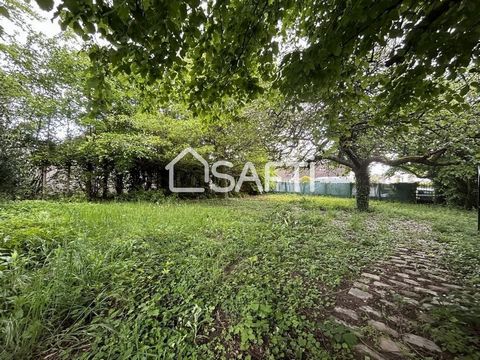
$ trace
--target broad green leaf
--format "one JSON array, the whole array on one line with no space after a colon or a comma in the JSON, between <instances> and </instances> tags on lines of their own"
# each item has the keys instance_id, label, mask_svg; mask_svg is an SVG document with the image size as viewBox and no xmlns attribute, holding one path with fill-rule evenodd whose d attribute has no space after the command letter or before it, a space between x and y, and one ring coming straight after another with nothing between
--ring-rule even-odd
<instances>
[{"instance_id":1,"label":"broad green leaf","mask_svg":"<svg viewBox=\"0 0 480 360\"><path fill-rule=\"evenodd\" d=\"M50 11L52 10L54 5L54 1L52 0L36 0L37 3L41 9L46 11Z\"/></svg>"}]
</instances>

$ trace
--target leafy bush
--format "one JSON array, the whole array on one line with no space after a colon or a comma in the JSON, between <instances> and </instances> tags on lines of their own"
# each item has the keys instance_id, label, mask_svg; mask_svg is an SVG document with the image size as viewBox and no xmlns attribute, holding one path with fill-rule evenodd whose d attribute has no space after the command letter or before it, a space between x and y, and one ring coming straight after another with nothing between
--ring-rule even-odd
<instances>
[{"instance_id":1,"label":"leafy bush","mask_svg":"<svg viewBox=\"0 0 480 360\"><path fill-rule=\"evenodd\" d=\"M139 201L156 202L163 201L165 197L163 190L151 191L137 190L139 191L133 191L116 196L115 199L118 201Z\"/></svg>"},{"instance_id":2,"label":"leafy bush","mask_svg":"<svg viewBox=\"0 0 480 360\"><path fill-rule=\"evenodd\" d=\"M453 354L462 355L462 358L469 358L473 359L477 358L480 345L480 340L477 333L480 326L480 308L478 304L478 299L472 296L464 296L457 294L457 299L460 303L444 306L434 307L429 314L432 320L424 326L425 330L432 334L433 339L442 346L443 349Z\"/></svg>"},{"instance_id":3,"label":"leafy bush","mask_svg":"<svg viewBox=\"0 0 480 360\"><path fill-rule=\"evenodd\" d=\"M476 206L478 186L477 181L477 168L469 163L466 165L458 165L441 168L437 170L433 180L440 195L444 197L447 203L453 205L465 208L466 209L470 209Z\"/></svg>"}]
</instances>

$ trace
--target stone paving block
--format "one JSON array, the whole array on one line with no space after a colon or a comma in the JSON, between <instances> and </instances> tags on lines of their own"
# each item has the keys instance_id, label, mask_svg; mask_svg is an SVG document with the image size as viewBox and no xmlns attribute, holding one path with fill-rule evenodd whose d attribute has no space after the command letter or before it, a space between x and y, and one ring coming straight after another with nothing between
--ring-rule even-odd
<instances>
[{"instance_id":1,"label":"stone paving block","mask_svg":"<svg viewBox=\"0 0 480 360\"><path fill-rule=\"evenodd\" d=\"M369 293L359 289L355 288L351 288L348 293L349 294L360 299L365 301L372 298L373 296Z\"/></svg>"},{"instance_id":2,"label":"stone paving block","mask_svg":"<svg viewBox=\"0 0 480 360\"><path fill-rule=\"evenodd\" d=\"M381 278L377 275L368 273L363 273L360 275L366 278L368 278L379 281L380 279Z\"/></svg>"},{"instance_id":3,"label":"stone paving block","mask_svg":"<svg viewBox=\"0 0 480 360\"><path fill-rule=\"evenodd\" d=\"M371 289L376 293L380 295L382 297L386 297L387 293L385 290L378 289L376 288Z\"/></svg>"},{"instance_id":4,"label":"stone paving block","mask_svg":"<svg viewBox=\"0 0 480 360\"><path fill-rule=\"evenodd\" d=\"M434 291L441 292L449 292L450 290L448 288L434 285L427 285L427 289L428 288Z\"/></svg>"},{"instance_id":5,"label":"stone paving block","mask_svg":"<svg viewBox=\"0 0 480 360\"><path fill-rule=\"evenodd\" d=\"M410 285L404 283L396 280L394 279L388 279L386 280L398 286L403 287L409 287Z\"/></svg>"},{"instance_id":6,"label":"stone paving block","mask_svg":"<svg viewBox=\"0 0 480 360\"><path fill-rule=\"evenodd\" d=\"M436 305L453 305L453 303L444 299L440 297L435 297L431 300L431 304Z\"/></svg>"},{"instance_id":7,"label":"stone paving block","mask_svg":"<svg viewBox=\"0 0 480 360\"><path fill-rule=\"evenodd\" d=\"M410 298L407 296L401 296L401 299L402 301L411 305L418 306L419 304L419 302L417 300Z\"/></svg>"},{"instance_id":8,"label":"stone paving block","mask_svg":"<svg viewBox=\"0 0 480 360\"><path fill-rule=\"evenodd\" d=\"M414 289L415 291L424 293L429 294L434 296L438 296L438 293L430 289L428 289L421 287L414 287Z\"/></svg>"},{"instance_id":9,"label":"stone paving block","mask_svg":"<svg viewBox=\"0 0 480 360\"><path fill-rule=\"evenodd\" d=\"M428 276L431 280L432 279L442 282L446 282L448 280L444 277L438 276L434 274L428 274Z\"/></svg>"},{"instance_id":10,"label":"stone paving block","mask_svg":"<svg viewBox=\"0 0 480 360\"><path fill-rule=\"evenodd\" d=\"M462 288L463 287L458 285L447 283L441 283L441 286L451 289L457 290L461 290Z\"/></svg>"},{"instance_id":11,"label":"stone paving block","mask_svg":"<svg viewBox=\"0 0 480 360\"><path fill-rule=\"evenodd\" d=\"M403 340L408 343L434 352L441 352L441 351L440 347L430 340L414 334L406 334L403 336Z\"/></svg>"},{"instance_id":12,"label":"stone paving block","mask_svg":"<svg viewBox=\"0 0 480 360\"><path fill-rule=\"evenodd\" d=\"M391 286L387 284L379 281L374 281L373 284L375 286L384 288L388 288Z\"/></svg>"},{"instance_id":13,"label":"stone paving block","mask_svg":"<svg viewBox=\"0 0 480 360\"><path fill-rule=\"evenodd\" d=\"M363 344L359 344L354 347L355 351L372 359L377 360L385 360L380 354Z\"/></svg>"},{"instance_id":14,"label":"stone paving block","mask_svg":"<svg viewBox=\"0 0 480 360\"><path fill-rule=\"evenodd\" d=\"M356 280L365 284L369 284L371 281L371 279L361 277Z\"/></svg>"},{"instance_id":15,"label":"stone paving block","mask_svg":"<svg viewBox=\"0 0 480 360\"><path fill-rule=\"evenodd\" d=\"M406 324L410 321L402 317L394 315L391 315L387 317L387 321L388 320L393 323L397 325L398 326L400 324Z\"/></svg>"},{"instance_id":16,"label":"stone paving block","mask_svg":"<svg viewBox=\"0 0 480 360\"><path fill-rule=\"evenodd\" d=\"M399 307L396 304L385 299L380 299L380 303L381 302L386 305L390 307L397 308Z\"/></svg>"},{"instance_id":17,"label":"stone paving block","mask_svg":"<svg viewBox=\"0 0 480 360\"><path fill-rule=\"evenodd\" d=\"M366 313L371 314L379 318L383 317L382 316L382 314L378 311L369 306L365 305L359 308L360 310Z\"/></svg>"},{"instance_id":18,"label":"stone paving block","mask_svg":"<svg viewBox=\"0 0 480 360\"><path fill-rule=\"evenodd\" d=\"M414 280L410 279L403 279L404 282L409 284L411 285L420 286L421 284Z\"/></svg>"},{"instance_id":19,"label":"stone paving block","mask_svg":"<svg viewBox=\"0 0 480 360\"><path fill-rule=\"evenodd\" d=\"M407 273L412 275L416 275L414 274L417 273L419 275L421 275L418 268L414 264L412 265L405 266L400 269L401 271L402 272ZM416 272L415 273L411 273L414 272Z\"/></svg>"},{"instance_id":20,"label":"stone paving block","mask_svg":"<svg viewBox=\"0 0 480 360\"><path fill-rule=\"evenodd\" d=\"M415 270L405 269L404 272L412 275L420 276L421 274L421 273Z\"/></svg>"},{"instance_id":21,"label":"stone paving block","mask_svg":"<svg viewBox=\"0 0 480 360\"><path fill-rule=\"evenodd\" d=\"M353 283L354 288L355 287L361 289L365 291L368 291L369 287L369 286L363 283L356 281Z\"/></svg>"},{"instance_id":22,"label":"stone paving block","mask_svg":"<svg viewBox=\"0 0 480 360\"><path fill-rule=\"evenodd\" d=\"M430 280L425 278L419 277L417 277L416 280L420 282L425 282L429 283L427 282L433 282Z\"/></svg>"},{"instance_id":23,"label":"stone paving block","mask_svg":"<svg viewBox=\"0 0 480 360\"><path fill-rule=\"evenodd\" d=\"M411 275L404 273L400 273L399 272L395 273L396 275L401 277L404 278L409 278L410 276Z\"/></svg>"},{"instance_id":24,"label":"stone paving block","mask_svg":"<svg viewBox=\"0 0 480 360\"><path fill-rule=\"evenodd\" d=\"M336 323L351 329L354 329L355 327L355 326L350 324L345 321L340 319L333 316L332 315L331 320L332 320Z\"/></svg>"},{"instance_id":25,"label":"stone paving block","mask_svg":"<svg viewBox=\"0 0 480 360\"><path fill-rule=\"evenodd\" d=\"M399 260L393 259L389 261L393 262L392 263L402 266L406 266L407 264L407 262L403 260Z\"/></svg>"},{"instance_id":26,"label":"stone paving block","mask_svg":"<svg viewBox=\"0 0 480 360\"><path fill-rule=\"evenodd\" d=\"M424 253L412 252L414 253L410 253L409 255L414 257L417 258L422 258L422 260L425 256L425 254Z\"/></svg>"},{"instance_id":27,"label":"stone paving block","mask_svg":"<svg viewBox=\"0 0 480 360\"><path fill-rule=\"evenodd\" d=\"M390 335L394 337L399 337L399 335L397 331L391 328L387 325L382 322L374 320L369 320L367 324L373 327L379 331Z\"/></svg>"},{"instance_id":28,"label":"stone paving block","mask_svg":"<svg viewBox=\"0 0 480 360\"><path fill-rule=\"evenodd\" d=\"M334 311L340 314L346 315L354 320L358 320L358 316L355 312L355 311L348 309L340 307L336 307L335 306Z\"/></svg>"},{"instance_id":29,"label":"stone paving block","mask_svg":"<svg viewBox=\"0 0 480 360\"><path fill-rule=\"evenodd\" d=\"M379 346L382 351L396 354L400 355L403 351L402 350L402 345L388 338L384 337L380 337L379 342Z\"/></svg>"},{"instance_id":30,"label":"stone paving block","mask_svg":"<svg viewBox=\"0 0 480 360\"><path fill-rule=\"evenodd\" d=\"M429 310L433 308L433 305L429 303L423 303L421 306L422 309Z\"/></svg>"},{"instance_id":31,"label":"stone paving block","mask_svg":"<svg viewBox=\"0 0 480 360\"><path fill-rule=\"evenodd\" d=\"M432 266L425 264L421 264L417 263L416 266L417 268L429 273L433 273L432 269L431 271Z\"/></svg>"}]
</instances>

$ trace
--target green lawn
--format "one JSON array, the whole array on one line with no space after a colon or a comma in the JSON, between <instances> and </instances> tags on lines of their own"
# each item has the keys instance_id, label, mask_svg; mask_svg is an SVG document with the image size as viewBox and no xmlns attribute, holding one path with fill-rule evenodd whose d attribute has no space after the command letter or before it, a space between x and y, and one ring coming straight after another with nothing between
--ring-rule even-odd
<instances>
[{"instance_id":1,"label":"green lawn","mask_svg":"<svg viewBox=\"0 0 480 360\"><path fill-rule=\"evenodd\" d=\"M389 255L397 243L408 243L414 237L421 236L449 244L443 263L471 285L480 285L480 238L476 232L476 213L429 206L373 203L373 213L356 213L351 199L273 195L243 199L156 203L70 203L35 201L12 202L0 205L0 234L2 253L0 265L1 306L0 358L68 358L79 356L107 359L130 358L230 358L236 356L259 358L325 358L329 356L349 357L350 337L335 336L324 327L336 290L370 264Z\"/></svg>"}]
</instances>

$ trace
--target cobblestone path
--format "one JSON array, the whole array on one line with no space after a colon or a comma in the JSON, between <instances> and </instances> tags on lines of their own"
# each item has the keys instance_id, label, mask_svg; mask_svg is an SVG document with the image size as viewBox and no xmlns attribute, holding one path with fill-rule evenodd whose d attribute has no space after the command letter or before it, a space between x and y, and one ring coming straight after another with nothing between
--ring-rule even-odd
<instances>
[{"instance_id":1,"label":"cobblestone path","mask_svg":"<svg viewBox=\"0 0 480 360\"><path fill-rule=\"evenodd\" d=\"M393 256L386 260L376 263L368 272L364 272L346 291L338 295L332 315L334 321L352 329L359 337L360 343L354 348L358 358L380 359L444 358L441 348L434 341L421 335L418 329L421 324L429 321L427 312L433 305L448 305L455 301L454 293L463 289L454 275L439 265L439 259L442 255L442 248L440 244L419 240L411 248L403 247L397 248ZM371 329L366 336L363 332L366 328Z\"/></svg>"}]
</instances>

